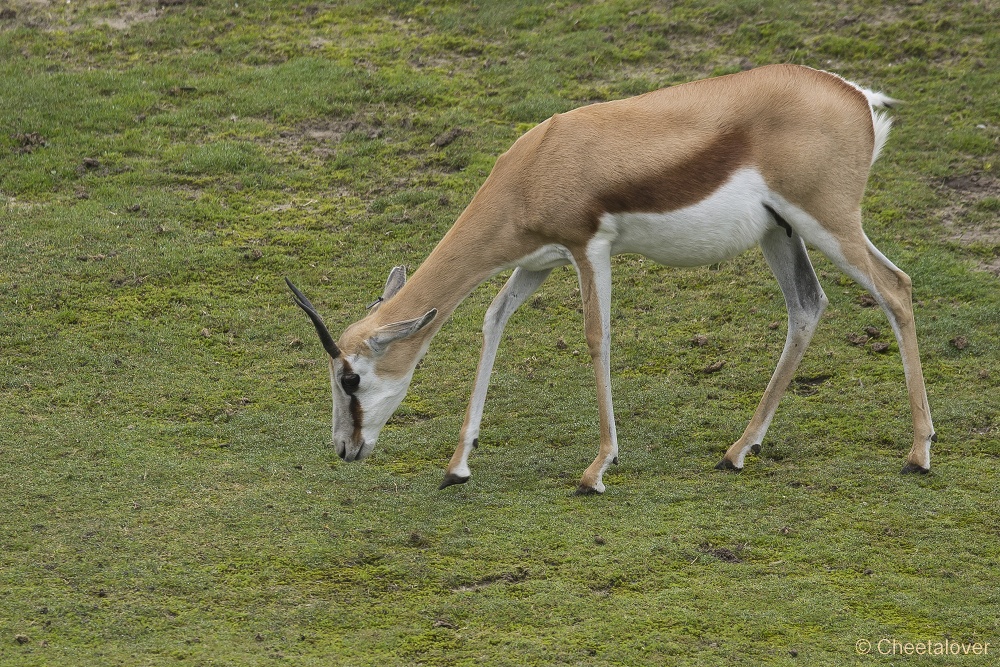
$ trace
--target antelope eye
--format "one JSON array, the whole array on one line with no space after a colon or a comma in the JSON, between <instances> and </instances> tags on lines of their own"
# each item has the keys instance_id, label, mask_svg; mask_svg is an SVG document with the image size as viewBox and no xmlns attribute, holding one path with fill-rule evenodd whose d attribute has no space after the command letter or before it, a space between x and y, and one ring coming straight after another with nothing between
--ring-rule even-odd
<instances>
[{"instance_id":1,"label":"antelope eye","mask_svg":"<svg viewBox=\"0 0 1000 667\"><path fill-rule=\"evenodd\" d=\"M342 376L341 381L342 386L345 391L350 394L357 390L360 384L360 376L354 373L347 373Z\"/></svg>"}]
</instances>

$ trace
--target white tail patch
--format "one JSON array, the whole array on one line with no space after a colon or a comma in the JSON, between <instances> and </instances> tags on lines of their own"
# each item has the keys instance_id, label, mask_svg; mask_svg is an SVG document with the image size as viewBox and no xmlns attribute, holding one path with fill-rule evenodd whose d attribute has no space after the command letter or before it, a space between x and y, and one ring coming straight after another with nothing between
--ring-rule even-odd
<instances>
[{"instance_id":1,"label":"white tail patch","mask_svg":"<svg viewBox=\"0 0 1000 667\"><path fill-rule=\"evenodd\" d=\"M878 112L873 109L872 118L875 140L872 158L872 164L876 161L880 153L888 138L892 123L891 118L883 112L879 111Z\"/></svg>"},{"instance_id":2,"label":"white tail patch","mask_svg":"<svg viewBox=\"0 0 1000 667\"><path fill-rule=\"evenodd\" d=\"M878 109L892 108L901 102L882 93L865 88L836 74L827 72L846 82L864 95L872 111L872 120L875 138L872 159L872 164L876 161L888 138L892 122L890 117L884 113L874 111Z\"/></svg>"},{"instance_id":3,"label":"white tail patch","mask_svg":"<svg viewBox=\"0 0 1000 667\"><path fill-rule=\"evenodd\" d=\"M872 118L875 140L872 159L872 164L876 161L888 138L892 122L890 117L883 112L874 110L879 109L891 108L901 102L880 92L874 91L852 84L863 93L872 109Z\"/></svg>"}]
</instances>

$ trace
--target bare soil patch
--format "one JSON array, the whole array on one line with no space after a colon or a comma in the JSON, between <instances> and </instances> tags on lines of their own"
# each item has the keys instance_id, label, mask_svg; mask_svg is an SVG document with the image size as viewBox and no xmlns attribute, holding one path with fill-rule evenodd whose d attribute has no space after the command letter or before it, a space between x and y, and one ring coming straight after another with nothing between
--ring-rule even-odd
<instances>
[{"instance_id":1,"label":"bare soil patch","mask_svg":"<svg viewBox=\"0 0 1000 667\"><path fill-rule=\"evenodd\" d=\"M322 161L335 155L337 146L351 133L358 133L370 139L376 139L382 136L382 130L374 124L359 120L348 119L346 120L329 120L311 121L294 128L280 132L272 143L281 149L301 154L307 150Z\"/></svg>"},{"instance_id":2,"label":"bare soil patch","mask_svg":"<svg viewBox=\"0 0 1000 667\"><path fill-rule=\"evenodd\" d=\"M21 133L10 135L16 144L14 152L18 154L25 154L34 152L38 148L47 146L47 140L37 132L31 132L29 133Z\"/></svg>"},{"instance_id":3,"label":"bare soil patch","mask_svg":"<svg viewBox=\"0 0 1000 667\"><path fill-rule=\"evenodd\" d=\"M158 16L157 9L154 7L145 11L132 9L127 9L118 15L109 17L101 17L94 20L95 25L106 25L111 28L124 31L139 23L145 23L154 21Z\"/></svg>"},{"instance_id":4,"label":"bare soil patch","mask_svg":"<svg viewBox=\"0 0 1000 667\"><path fill-rule=\"evenodd\" d=\"M162 7L184 4L189 0L133 0L122 2L108 3L97 0L75 0L71 3L64 0L22 0L0 8L0 20L12 25L20 24L46 32L58 30L73 31L94 25L125 31L137 24L152 22L162 15Z\"/></svg>"},{"instance_id":5,"label":"bare soil patch","mask_svg":"<svg viewBox=\"0 0 1000 667\"><path fill-rule=\"evenodd\" d=\"M743 555L744 555L745 545L736 545L734 549L714 545L708 542L699 545L698 550L700 553L710 555L721 561L731 563L740 563L744 562Z\"/></svg>"},{"instance_id":6,"label":"bare soil patch","mask_svg":"<svg viewBox=\"0 0 1000 667\"><path fill-rule=\"evenodd\" d=\"M975 173L948 177L941 182L941 190L951 202L940 211L940 220L945 227L948 238L963 245L992 246L1000 248L1000 214L983 215L982 206L988 200L1000 199L1000 180L988 174ZM994 274L1000 276L1000 256L980 263L981 268Z\"/></svg>"}]
</instances>

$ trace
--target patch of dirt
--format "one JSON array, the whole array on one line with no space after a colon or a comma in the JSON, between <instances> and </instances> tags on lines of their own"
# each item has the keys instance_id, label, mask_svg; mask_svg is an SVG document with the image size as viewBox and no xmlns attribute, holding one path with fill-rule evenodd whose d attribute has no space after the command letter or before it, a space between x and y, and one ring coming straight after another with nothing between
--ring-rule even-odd
<instances>
[{"instance_id":1,"label":"patch of dirt","mask_svg":"<svg viewBox=\"0 0 1000 667\"><path fill-rule=\"evenodd\" d=\"M322 160L328 159L336 154L336 146L343 141L348 134L357 132L370 139L376 139L382 136L382 130L375 124L359 120L350 119L346 120L325 120L309 122L290 130L281 131L273 143L283 149L298 153L309 151L316 157Z\"/></svg>"},{"instance_id":2,"label":"patch of dirt","mask_svg":"<svg viewBox=\"0 0 1000 667\"><path fill-rule=\"evenodd\" d=\"M869 341L869 337L866 335L861 335L852 333L848 333L846 336L846 341L852 345L859 346L864 346Z\"/></svg>"},{"instance_id":3,"label":"patch of dirt","mask_svg":"<svg viewBox=\"0 0 1000 667\"><path fill-rule=\"evenodd\" d=\"M158 16L157 9L154 7L146 11L127 9L117 16L96 18L92 21L96 25L105 25L116 30L124 31L139 23L146 23L154 21ZM164 6L169 3L163 2Z\"/></svg>"},{"instance_id":4,"label":"patch of dirt","mask_svg":"<svg viewBox=\"0 0 1000 667\"><path fill-rule=\"evenodd\" d=\"M25 154L34 152L38 148L47 146L47 140L35 131L30 133L16 134L11 135L11 137L17 145L13 151L18 154Z\"/></svg>"},{"instance_id":5,"label":"patch of dirt","mask_svg":"<svg viewBox=\"0 0 1000 667\"><path fill-rule=\"evenodd\" d=\"M381 136L381 130L361 121L352 120L344 121L329 121L307 125L301 128L300 132L306 138L318 141L339 142L348 134L352 132L358 132L366 136L370 139L375 139ZM284 137L291 133L283 133Z\"/></svg>"},{"instance_id":6,"label":"patch of dirt","mask_svg":"<svg viewBox=\"0 0 1000 667\"><path fill-rule=\"evenodd\" d=\"M701 369L704 374L710 374L718 372L722 370L726 363L726 360L719 360Z\"/></svg>"},{"instance_id":7,"label":"patch of dirt","mask_svg":"<svg viewBox=\"0 0 1000 667\"><path fill-rule=\"evenodd\" d=\"M430 545L429 539L417 531L412 531L408 537L407 544L412 547L419 548L424 548Z\"/></svg>"},{"instance_id":8,"label":"patch of dirt","mask_svg":"<svg viewBox=\"0 0 1000 667\"><path fill-rule=\"evenodd\" d=\"M997 257L992 260L980 263L980 265L983 269L988 271L992 273L998 277L1000 277L1000 257Z\"/></svg>"},{"instance_id":9,"label":"patch of dirt","mask_svg":"<svg viewBox=\"0 0 1000 667\"><path fill-rule=\"evenodd\" d=\"M453 589L454 592L469 592L476 591L496 583L518 583L527 579L529 574L527 570L522 568L518 568L513 571L494 575L490 575L471 583L459 586Z\"/></svg>"},{"instance_id":10,"label":"patch of dirt","mask_svg":"<svg viewBox=\"0 0 1000 667\"><path fill-rule=\"evenodd\" d=\"M466 133L465 131L460 128L453 128L437 136L432 142L432 146L442 148L451 144L459 137Z\"/></svg>"},{"instance_id":11,"label":"patch of dirt","mask_svg":"<svg viewBox=\"0 0 1000 667\"><path fill-rule=\"evenodd\" d=\"M0 20L45 32L62 31L74 31L94 25L104 25L119 30L126 30L136 23L154 21L158 16L158 7L167 4L169 0L152 3L147 0L127 0L122 2L104 3L97 0L74 0L70 2L63 0L23 0L12 3L16 7L5 7L0 10Z\"/></svg>"},{"instance_id":12,"label":"patch of dirt","mask_svg":"<svg viewBox=\"0 0 1000 667\"><path fill-rule=\"evenodd\" d=\"M697 550L702 553L710 555L724 562L735 563L743 563L742 555L744 550L744 545L737 545L735 550L724 547L717 547L708 542L700 544Z\"/></svg>"},{"instance_id":13,"label":"patch of dirt","mask_svg":"<svg viewBox=\"0 0 1000 667\"><path fill-rule=\"evenodd\" d=\"M808 396L816 394L819 390L819 386L823 384L833 376L826 374L803 377L797 377L793 380L792 387L792 391L796 394L802 396Z\"/></svg>"},{"instance_id":14,"label":"patch of dirt","mask_svg":"<svg viewBox=\"0 0 1000 667\"><path fill-rule=\"evenodd\" d=\"M1000 248L1000 215L996 214L984 216L977 206L989 199L1000 199L1000 180L988 174L972 173L945 178L940 184L940 191L953 202L939 211L940 222L944 225L949 240L955 241L962 245L993 246ZM1000 277L1000 255L990 260L981 262L980 267Z\"/></svg>"},{"instance_id":15,"label":"patch of dirt","mask_svg":"<svg viewBox=\"0 0 1000 667\"><path fill-rule=\"evenodd\" d=\"M871 308L877 306L877 302L869 293L863 293L858 296L857 300L860 305L865 308Z\"/></svg>"}]
</instances>

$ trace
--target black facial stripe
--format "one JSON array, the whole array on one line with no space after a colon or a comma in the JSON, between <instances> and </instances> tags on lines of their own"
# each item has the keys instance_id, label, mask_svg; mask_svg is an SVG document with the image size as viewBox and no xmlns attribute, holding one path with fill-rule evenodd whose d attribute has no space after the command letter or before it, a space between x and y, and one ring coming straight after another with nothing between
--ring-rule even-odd
<instances>
[{"instance_id":1,"label":"black facial stripe","mask_svg":"<svg viewBox=\"0 0 1000 667\"><path fill-rule=\"evenodd\" d=\"M346 390L343 386L343 378L348 375L357 376L352 367L346 358L342 358L341 386L349 396L350 400L349 405L349 411L352 420L353 434L353 440L356 442L360 441L361 437L363 421L363 410L359 400L353 393Z\"/></svg>"},{"instance_id":2,"label":"black facial stripe","mask_svg":"<svg viewBox=\"0 0 1000 667\"><path fill-rule=\"evenodd\" d=\"M349 407L353 425L353 439L356 443L361 440L361 436L363 420L363 411L360 403L356 396L351 395Z\"/></svg>"}]
</instances>

